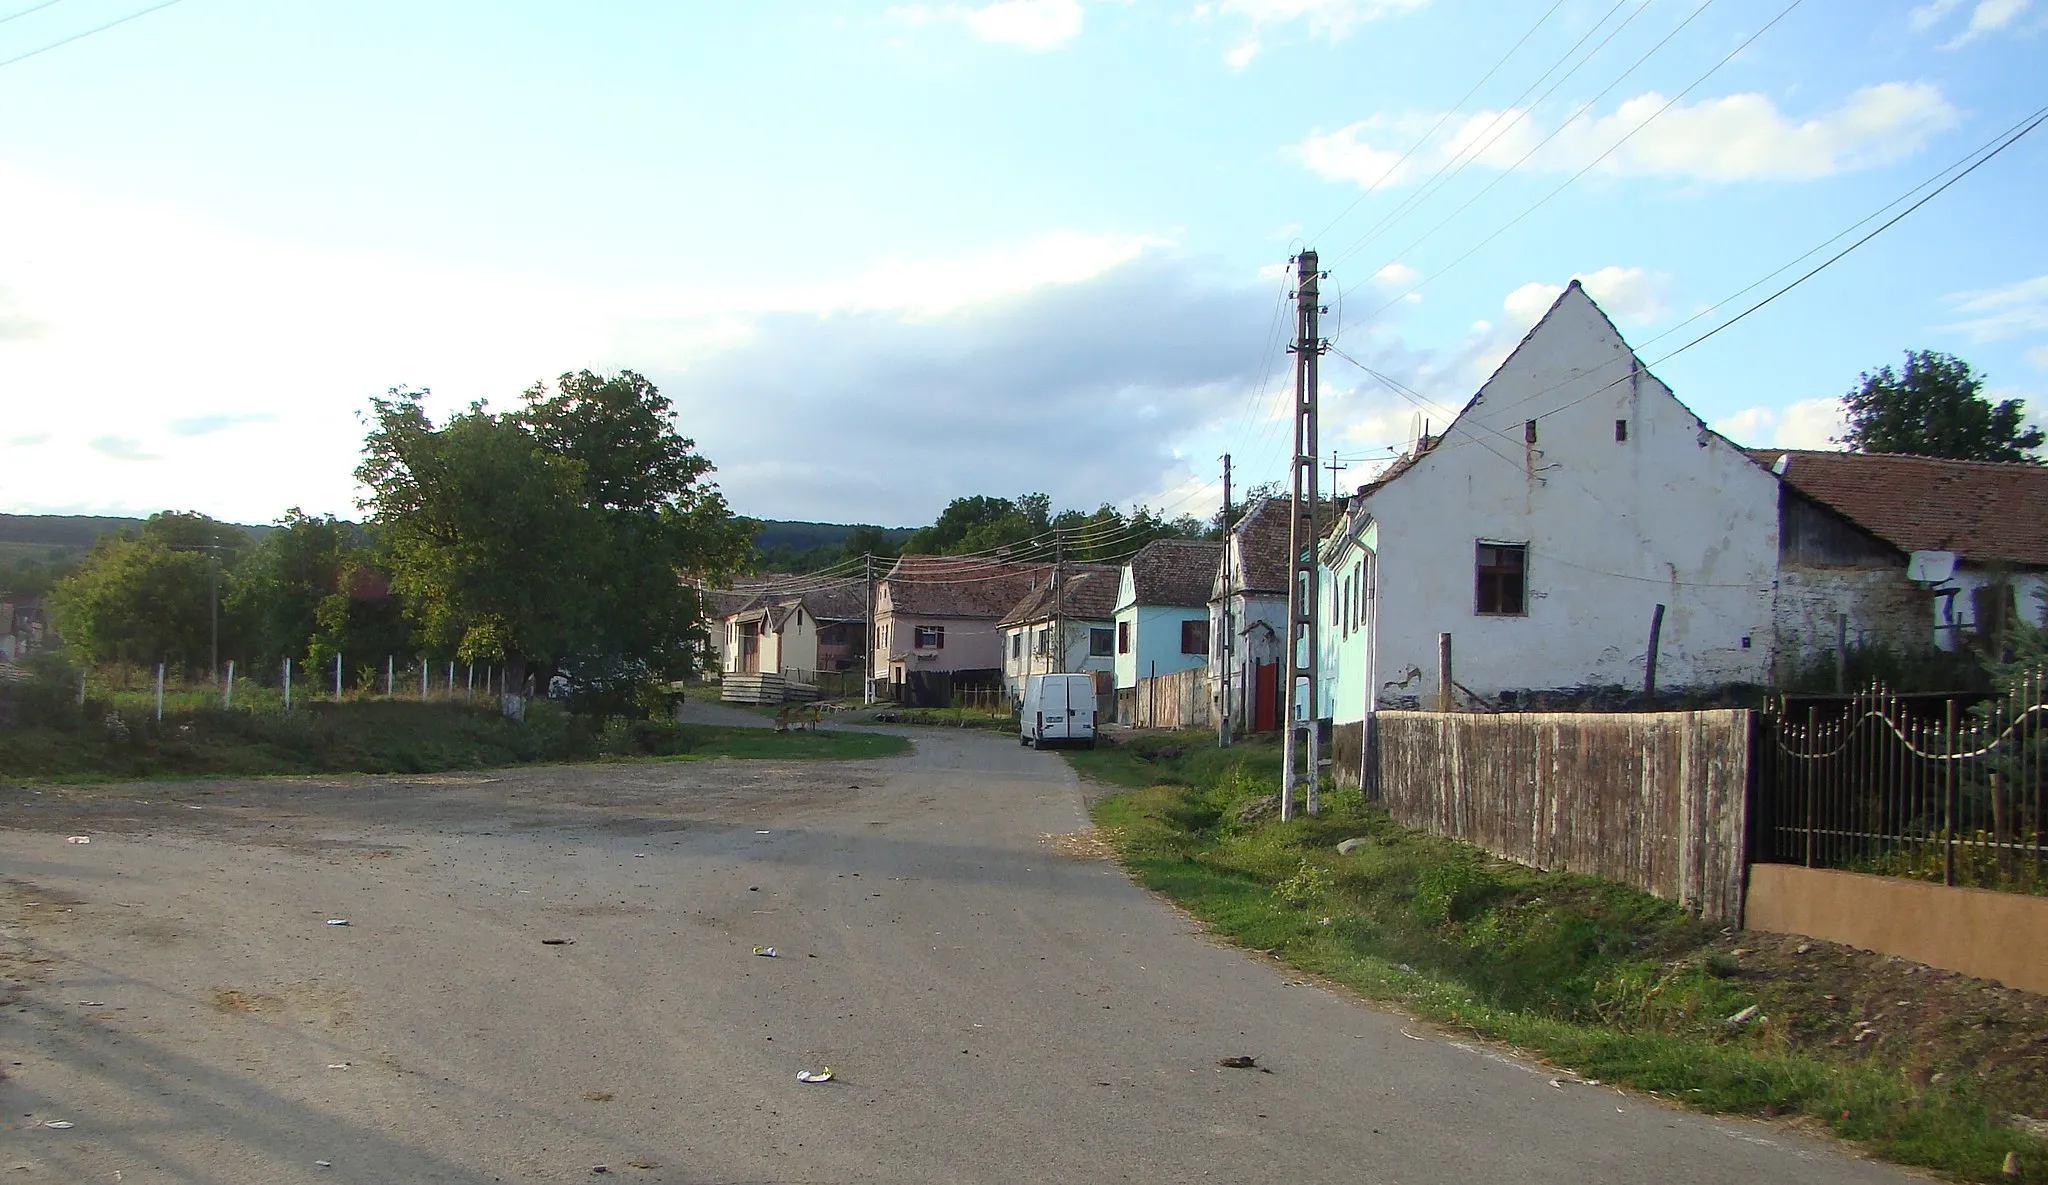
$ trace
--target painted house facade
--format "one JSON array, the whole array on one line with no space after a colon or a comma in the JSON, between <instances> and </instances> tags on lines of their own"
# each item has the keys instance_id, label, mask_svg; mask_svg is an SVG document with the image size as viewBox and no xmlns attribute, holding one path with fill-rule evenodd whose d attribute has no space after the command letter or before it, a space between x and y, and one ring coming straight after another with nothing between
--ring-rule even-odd
<instances>
[{"instance_id":1,"label":"painted house facade","mask_svg":"<svg viewBox=\"0 0 2048 1185\"><path fill-rule=\"evenodd\" d=\"M1111 565L1067 565L1053 579L1029 592L1000 622L1003 638L1004 682L1013 702L1021 703L1025 682L1031 674L1097 672L1099 683L1111 680L1114 668L1114 614L1122 570Z\"/></svg>"},{"instance_id":2,"label":"painted house facade","mask_svg":"<svg viewBox=\"0 0 2048 1185\"><path fill-rule=\"evenodd\" d=\"M1212 700L1230 716L1234 733L1278 729L1282 702L1278 670L1286 633L1289 533L1289 505L1284 499L1262 498L1251 504L1226 538L1210 595Z\"/></svg>"},{"instance_id":3,"label":"painted house facade","mask_svg":"<svg viewBox=\"0 0 2048 1185\"><path fill-rule=\"evenodd\" d=\"M1326 704L1423 707L1437 698L1438 634L1452 636L1455 706L1517 706L1590 688L1642 686L1655 607L1663 604L1657 663L1659 687L1764 684L1771 675L1779 536L1779 480L1740 448L1711 430L1642 364L1606 317L1575 280L1439 436L1425 439L1359 494L1355 512L1373 521L1372 545L1358 554L1373 569L1370 674L1348 661L1323 670Z\"/></svg>"},{"instance_id":4,"label":"painted house facade","mask_svg":"<svg viewBox=\"0 0 2048 1185\"><path fill-rule=\"evenodd\" d=\"M1139 550L1123 568L1113 617L1115 632L1115 687L1120 691L1136 687L1139 680L1208 666L1211 660L1209 597L1223 550L1219 542L1159 538Z\"/></svg>"},{"instance_id":5,"label":"painted house facade","mask_svg":"<svg viewBox=\"0 0 2048 1185\"><path fill-rule=\"evenodd\" d=\"M1001 681L1006 647L1001 622L1024 597L1049 581L1054 566L965 557L903 556L877 583L874 615L875 637L870 666L872 677L897 686L912 683L919 674L941 672L991 684Z\"/></svg>"}]
</instances>

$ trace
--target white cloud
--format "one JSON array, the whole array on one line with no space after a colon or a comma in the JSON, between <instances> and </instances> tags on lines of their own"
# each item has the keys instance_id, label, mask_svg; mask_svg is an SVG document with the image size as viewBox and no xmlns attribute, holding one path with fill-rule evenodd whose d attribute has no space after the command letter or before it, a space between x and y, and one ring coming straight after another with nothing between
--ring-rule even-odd
<instances>
[{"instance_id":1,"label":"white cloud","mask_svg":"<svg viewBox=\"0 0 2048 1185\"><path fill-rule=\"evenodd\" d=\"M1055 49L1078 37L1084 25L1084 12L1078 0L1001 0L981 6L950 4L942 6L917 5L894 7L886 12L890 18L909 27L918 28L943 21L957 21L979 40L1037 51Z\"/></svg>"},{"instance_id":2,"label":"white cloud","mask_svg":"<svg viewBox=\"0 0 2048 1185\"><path fill-rule=\"evenodd\" d=\"M1967 333L1977 343L2048 332L2048 274L1995 288L1954 293L1948 299L1960 313L1967 314L1963 319L1942 328Z\"/></svg>"},{"instance_id":3,"label":"white cloud","mask_svg":"<svg viewBox=\"0 0 2048 1185\"><path fill-rule=\"evenodd\" d=\"M1260 42L1254 38L1240 43L1225 54L1225 61L1234 70L1244 70L1261 50Z\"/></svg>"},{"instance_id":4,"label":"white cloud","mask_svg":"<svg viewBox=\"0 0 2048 1185\"><path fill-rule=\"evenodd\" d=\"M1420 274L1414 267L1398 262L1393 262L1382 267L1373 276L1373 282L1390 287L1400 287L1404 288L1413 284Z\"/></svg>"},{"instance_id":5,"label":"white cloud","mask_svg":"<svg viewBox=\"0 0 2048 1185\"><path fill-rule=\"evenodd\" d=\"M2040 369L2048 370L2048 346L2031 348L2025 352L2025 358L2032 365Z\"/></svg>"},{"instance_id":6,"label":"white cloud","mask_svg":"<svg viewBox=\"0 0 2048 1185\"><path fill-rule=\"evenodd\" d=\"M1930 3L1916 7L1909 12L1909 22L1915 31L1924 32L1938 23L1951 11L1958 7L1962 0L1934 0Z\"/></svg>"},{"instance_id":7,"label":"white cloud","mask_svg":"<svg viewBox=\"0 0 2048 1185\"><path fill-rule=\"evenodd\" d=\"M1663 278L1640 267L1624 267L1610 265L1589 273L1577 273L1573 276L1608 316L1621 325L1634 325L1656 320L1666 312ZM1509 327L1518 333L1534 325L1564 291L1563 286L1533 281L1512 291L1502 302Z\"/></svg>"},{"instance_id":8,"label":"white cloud","mask_svg":"<svg viewBox=\"0 0 2048 1185\"><path fill-rule=\"evenodd\" d=\"M1712 424L1715 430L1746 447L1826 450L1838 448L1833 439L1847 431L1845 407L1838 397L1823 397L1798 401L1778 407L1756 406L1730 415Z\"/></svg>"},{"instance_id":9,"label":"white cloud","mask_svg":"<svg viewBox=\"0 0 2048 1185\"><path fill-rule=\"evenodd\" d=\"M1958 49L1990 34L2006 30L2031 7L2031 0L1979 0L1972 9L1967 24L1942 47L1948 50ZM1931 3L1914 8L1908 16L1914 31L1926 32L1942 22L1953 11L1961 6L1961 0L1932 0Z\"/></svg>"},{"instance_id":10,"label":"white cloud","mask_svg":"<svg viewBox=\"0 0 2048 1185\"><path fill-rule=\"evenodd\" d=\"M1887 83L1858 90L1837 108L1797 121L1785 115L1764 94L1744 93L1665 108L1667 97L1652 91L1626 100L1607 116L1585 115L1558 129L1553 139L1529 156L1546 134L1531 113L1518 110L1480 112L1447 124L1451 128L1395 167L1417 132L1436 123L1436 115L1376 116L1327 133L1313 133L1290 150L1311 172L1368 189L1397 186L1461 159L1488 168L1520 167L1550 172L1576 172L1620 143L1597 167L1606 174L1671 176L1723 181L1819 177L1866 167L1907 156L1960 117L1935 86L1923 83Z\"/></svg>"},{"instance_id":11,"label":"white cloud","mask_svg":"<svg viewBox=\"0 0 2048 1185\"><path fill-rule=\"evenodd\" d=\"M1360 26L1383 16L1417 10L1430 0L1220 0L1219 10L1247 19L1254 27L1278 25L1305 20L1311 35L1326 37L1333 41L1343 38Z\"/></svg>"}]
</instances>

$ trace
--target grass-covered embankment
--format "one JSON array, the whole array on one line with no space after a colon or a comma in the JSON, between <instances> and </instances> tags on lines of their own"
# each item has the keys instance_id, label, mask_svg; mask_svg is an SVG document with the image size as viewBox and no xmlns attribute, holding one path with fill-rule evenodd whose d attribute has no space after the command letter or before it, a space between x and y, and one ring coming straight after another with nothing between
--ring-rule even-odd
<instances>
[{"instance_id":1,"label":"grass-covered embankment","mask_svg":"<svg viewBox=\"0 0 2048 1185\"><path fill-rule=\"evenodd\" d=\"M507 719L491 707L398 701L318 703L289 712L210 708L168 711L160 722L149 712L106 708L74 718L48 713L0 728L0 779L75 780L330 773L420 773L540 762L642 758L849 759L889 756L909 750L910 742L887 734L805 732L572 716L549 703L532 704L523 721Z\"/></svg>"},{"instance_id":2,"label":"grass-covered embankment","mask_svg":"<svg viewBox=\"0 0 2048 1185\"><path fill-rule=\"evenodd\" d=\"M1136 879L1193 913L1220 935L1441 1024L1520 1047L1589 1078L1650 1091L1700 1109L1748 1115L1803 1117L1884 1157L1973 1180L2005 1181L2008 1153L2022 1180L2048 1180L2048 1150L2012 1125L2011 1113L2042 1117L2048 1090L2039 1000L1953 977L1919 976L1945 1004L1903 1029L1888 997L1905 991L1839 958L1837 980L1817 980L1798 966L1763 967L1744 945L1768 936L1732 935L1648 894L1594 878L1539 871L1497 860L1468 845L1404 829L1353 792L1327 793L1321 815L1280 822L1265 806L1277 797L1278 749L1262 744L1218 752L1212 738L1188 733L1070 755L1081 772L1128 789L1096 803L1095 819ZM1335 846L1354 837L1365 841L1345 856Z\"/></svg>"}]
</instances>

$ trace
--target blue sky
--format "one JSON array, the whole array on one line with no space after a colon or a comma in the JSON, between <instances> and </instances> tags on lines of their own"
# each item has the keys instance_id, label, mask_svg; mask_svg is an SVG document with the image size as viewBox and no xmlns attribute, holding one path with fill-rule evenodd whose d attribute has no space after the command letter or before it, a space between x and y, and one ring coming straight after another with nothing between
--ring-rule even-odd
<instances>
[{"instance_id":1,"label":"blue sky","mask_svg":"<svg viewBox=\"0 0 2048 1185\"><path fill-rule=\"evenodd\" d=\"M1273 331L1291 251L1319 249L1341 348L1420 393L1441 423L1574 275L1696 412L1747 444L1822 445L1857 374L1919 347L1959 352L1989 375L1995 393L2048 407L2048 129L2024 140L1835 267L1705 344L1656 362L1748 302L1697 315L1911 190L2042 104L2048 5L2019 0L1854 3L1774 0L1262 0L578 5L185 0L0 70L0 510L140 513L169 506L264 522L290 506L352 514L360 410L387 386L428 386L442 411L482 398L506 407L532 382L579 368L642 370L668 393L741 513L917 524L959 493L1048 490L1060 504L1131 503L1205 512L1216 498L1215 456L1233 452L1241 485L1283 477L1287 362ZM1418 408L1334 357L1325 364L1325 437L1363 477L1407 436ZM150 0L0 0L0 62L148 7Z\"/></svg>"}]
</instances>

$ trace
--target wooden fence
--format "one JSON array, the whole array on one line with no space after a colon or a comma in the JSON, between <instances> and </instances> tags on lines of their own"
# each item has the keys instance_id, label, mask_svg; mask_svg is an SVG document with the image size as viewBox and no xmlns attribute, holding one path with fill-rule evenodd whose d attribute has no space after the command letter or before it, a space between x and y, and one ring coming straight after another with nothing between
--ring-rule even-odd
<instances>
[{"instance_id":1,"label":"wooden fence","mask_svg":"<svg viewBox=\"0 0 2048 1185\"><path fill-rule=\"evenodd\" d=\"M1121 723L1143 728L1188 729L1213 727L1215 719L1210 698L1210 685L1206 668L1195 668L1165 675L1138 679L1136 687L1118 691L1118 716Z\"/></svg>"},{"instance_id":2,"label":"wooden fence","mask_svg":"<svg viewBox=\"0 0 2048 1185\"><path fill-rule=\"evenodd\" d=\"M1371 753L1375 793L1402 824L1461 839L1519 863L1616 879L1695 909L1709 919L1736 921L1742 917L1751 712L1719 711L1592 715L1555 713L1471 714L1383 711L1375 714Z\"/></svg>"}]
</instances>

